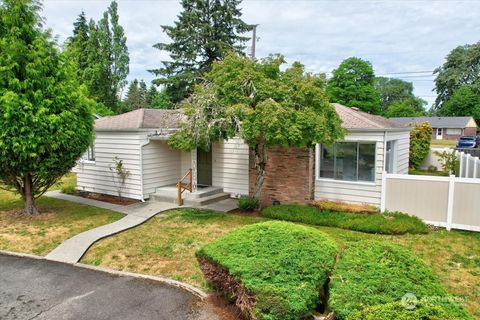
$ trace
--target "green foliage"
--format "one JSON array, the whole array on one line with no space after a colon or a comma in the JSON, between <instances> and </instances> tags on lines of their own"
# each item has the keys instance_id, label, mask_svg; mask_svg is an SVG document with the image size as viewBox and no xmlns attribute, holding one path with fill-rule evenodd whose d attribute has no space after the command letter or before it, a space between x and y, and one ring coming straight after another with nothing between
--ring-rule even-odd
<instances>
[{"instance_id":1,"label":"green foliage","mask_svg":"<svg viewBox=\"0 0 480 320\"><path fill-rule=\"evenodd\" d=\"M129 72L129 58L128 49L126 45L126 38L122 27L119 23L118 8L116 1L112 1L108 9L104 13L102 19L97 23L92 19L88 24L84 12L81 13L74 24L73 35L68 39L67 44L66 51L69 57L75 64L77 68L77 76L80 82L86 85L91 96L98 102L103 104L106 108L118 113L122 111L119 97L122 90L126 84L126 78Z\"/></svg>"},{"instance_id":2,"label":"green foliage","mask_svg":"<svg viewBox=\"0 0 480 320\"><path fill-rule=\"evenodd\" d=\"M230 50L242 54L244 49L244 44L249 38L240 35L252 29L251 27L241 20L240 0L182 0L181 4L183 9L173 26L162 26L163 30L172 41L168 43L157 43L155 47L169 53L171 61L164 61L162 68L151 70L158 78L154 81L158 85L164 85L168 96L172 99L172 103L178 103L192 93L194 85L200 83L203 74L211 69L212 64L223 59Z\"/></svg>"},{"instance_id":3,"label":"green foliage","mask_svg":"<svg viewBox=\"0 0 480 320\"><path fill-rule=\"evenodd\" d=\"M327 94L331 102L339 103L351 107L357 107L363 111L374 114L379 114L381 110L380 107L380 96L374 86L375 78L373 68L369 62L355 57L351 57L343 61L338 68L333 71L333 75L327 84Z\"/></svg>"},{"instance_id":4,"label":"green foliage","mask_svg":"<svg viewBox=\"0 0 480 320\"><path fill-rule=\"evenodd\" d=\"M425 111L418 111L415 105L416 101L420 101L420 98L410 99L401 101L397 101L390 104L384 114L384 116L388 118L397 117L416 117L420 116L425 115ZM423 99L421 103L423 109Z\"/></svg>"},{"instance_id":5,"label":"green foliage","mask_svg":"<svg viewBox=\"0 0 480 320\"><path fill-rule=\"evenodd\" d=\"M424 107L427 103L426 101L418 97L413 94L413 83L399 79L383 77L375 77L375 87L380 95L381 105L381 112L388 117L413 117L423 115L425 112Z\"/></svg>"},{"instance_id":6,"label":"green foliage","mask_svg":"<svg viewBox=\"0 0 480 320\"><path fill-rule=\"evenodd\" d=\"M304 223L313 225L333 227L370 233L383 234L394 234L396 235L409 233L414 234L419 234L428 233L428 228L421 220L416 217L402 213L394 212L382 214L380 213L355 213L343 212L321 211L312 207L300 205L279 205L265 208L262 211L262 216L273 219Z\"/></svg>"},{"instance_id":7,"label":"green foliage","mask_svg":"<svg viewBox=\"0 0 480 320\"><path fill-rule=\"evenodd\" d=\"M441 67L437 68L434 72L437 76L435 81L437 96L435 106L437 111L442 115L445 104L461 86L469 86L477 92L477 96L480 89L480 41L474 44L459 46L451 51L448 55L445 62ZM447 107L448 112L452 112L455 108ZM462 114L462 116L473 115L471 114ZM459 105L458 108L465 108ZM468 100L464 100L466 103ZM447 113L446 115L451 115Z\"/></svg>"},{"instance_id":8,"label":"green foliage","mask_svg":"<svg viewBox=\"0 0 480 320\"><path fill-rule=\"evenodd\" d=\"M410 157L409 155L410 168L419 169L422 163L430 151L430 147L432 135L432 129L427 121L416 125L410 132Z\"/></svg>"},{"instance_id":9,"label":"green foliage","mask_svg":"<svg viewBox=\"0 0 480 320\"><path fill-rule=\"evenodd\" d=\"M404 295L408 293L412 294L425 305L412 313L417 314L441 314L445 312L449 316L442 319L472 319L463 309L455 303L425 263L406 249L400 246L377 241L361 241L352 245L344 251L340 260L335 269L330 285L329 305L339 319L401 319L436 319L434 318L424 318L406 317L405 311L400 309L396 303L401 302ZM371 309L364 309L374 306L379 306ZM354 315L363 315L359 318ZM388 315L394 315L389 318Z\"/></svg>"},{"instance_id":10,"label":"green foliage","mask_svg":"<svg viewBox=\"0 0 480 320\"><path fill-rule=\"evenodd\" d=\"M449 99L442 103L442 108L438 112L439 115L444 116L471 116L475 119L480 119L480 83L477 88L470 86L464 85L455 90L455 92L451 95Z\"/></svg>"},{"instance_id":11,"label":"green foliage","mask_svg":"<svg viewBox=\"0 0 480 320\"><path fill-rule=\"evenodd\" d=\"M126 183L126 179L130 176L130 171L126 169L124 165L122 160L116 156L113 160L113 165L110 166L109 169L111 171L114 183L117 188L118 193L119 197L122 197L122 191L124 188Z\"/></svg>"},{"instance_id":12,"label":"green foliage","mask_svg":"<svg viewBox=\"0 0 480 320\"><path fill-rule=\"evenodd\" d=\"M142 79L140 82L135 78L131 83L129 87L124 101L125 105L125 110L126 112L142 108L146 108L150 106L147 103L147 99L148 91L145 83Z\"/></svg>"},{"instance_id":13,"label":"green foliage","mask_svg":"<svg viewBox=\"0 0 480 320\"><path fill-rule=\"evenodd\" d=\"M198 251L197 256L206 258L224 268L234 277L239 280L246 290L254 294L256 298L253 314L256 319L280 320L299 319L306 317L314 310L318 302L319 293L334 265L337 252L336 244L326 235L315 229L290 223L280 222L265 222L236 229Z\"/></svg>"},{"instance_id":14,"label":"green foliage","mask_svg":"<svg viewBox=\"0 0 480 320\"><path fill-rule=\"evenodd\" d=\"M62 176L71 170L77 160L87 148L92 139L93 123L91 112L94 108L94 102L88 99L85 90L76 80L74 69L67 57L59 54L56 43L52 39L49 33L43 31L38 13L40 9L36 1L27 1L5 0L0 4L0 69L0 180L20 193L26 202L26 212L30 214L37 213L33 199L41 195Z\"/></svg>"},{"instance_id":15,"label":"green foliage","mask_svg":"<svg viewBox=\"0 0 480 320\"><path fill-rule=\"evenodd\" d=\"M272 56L258 62L231 53L222 61L215 63L211 71L205 75L206 84L196 86L195 93L183 103L187 120L180 130L169 140L169 145L174 148L188 150L197 147L208 149L212 142L237 136L241 136L255 153L255 164L259 178L256 182L254 194L258 199L265 171L268 148L274 146L311 146L317 143L332 143L344 137L344 131L341 127L341 122L333 107L328 102L323 92L324 80L322 76L306 73L303 65L297 62L283 72L279 67L285 62L282 56Z\"/></svg>"},{"instance_id":16,"label":"green foliage","mask_svg":"<svg viewBox=\"0 0 480 320\"><path fill-rule=\"evenodd\" d=\"M459 160L455 150L449 151L444 150L443 152L436 151L433 153L437 156L438 156L441 163L443 172L446 173L455 175L458 174L457 169L459 166Z\"/></svg>"},{"instance_id":17,"label":"green foliage","mask_svg":"<svg viewBox=\"0 0 480 320\"><path fill-rule=\"evenodd\" d=\"M238 202L238 206L240 210L244 211L249 212L253 211L259 207L259 202L257 198L247 196L243 196L239 198Z\"/></svg>"},{"instance_id":18,"label":"green foliage","mask_svg":"<svg viewBox=\"0 0 480 320\"><path fill-rule=\"evenodd\" d=\"M429 305L419 302L414 309L411 310L406 308L401 302L393 302L395 303L390 303L368 307L360 311L354 311L345 319L350 320L409 320L421 319L424 320L437 320L452 319L447 311L443 307Z\"/></svg>"},{"instance_id":19,"label":"green foliage","mask_svg":"<svg viewBox=\"0 0 480 320\"><path fill-rule=\"evenodd\" d=\"M150 105L152 108L159 109L169 109L173 107L172 101L170 97L165 89L162 89L162 90L156 93L152 100Z\"/></svg>"}]
</instances>

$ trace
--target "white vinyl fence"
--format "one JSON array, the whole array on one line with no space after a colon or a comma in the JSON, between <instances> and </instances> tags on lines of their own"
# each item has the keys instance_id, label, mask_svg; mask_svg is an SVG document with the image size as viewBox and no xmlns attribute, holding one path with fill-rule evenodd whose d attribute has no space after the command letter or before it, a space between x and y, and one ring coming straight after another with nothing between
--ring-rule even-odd
<instances>
[{"instance_id":1,"label":"white vinyl fence","mask_svg":"<svg viewBox=\"0 0 480 320\"><path fill-rule=\"evenodd\" d=\"M416 216L430 224L447 228L447 230L456 229L475 231L480 232L480 179L462 178L453 176L447 177L391 174L384 173L383 176L381 207L382 212L387 211L395 211L404 212Z\"/></svg>"},{"instance_id":2,"label":"white vinyl fence","mask_svg":"<svg viewBox=\"0 0 480 320\"><path fill-rule=\"evenodd\" d=\"M457 153L460 163L459 177L464 178L480 178L480 159L477 157L475 157L470 154L462 152Z\"/></svg>"}]
</instances>

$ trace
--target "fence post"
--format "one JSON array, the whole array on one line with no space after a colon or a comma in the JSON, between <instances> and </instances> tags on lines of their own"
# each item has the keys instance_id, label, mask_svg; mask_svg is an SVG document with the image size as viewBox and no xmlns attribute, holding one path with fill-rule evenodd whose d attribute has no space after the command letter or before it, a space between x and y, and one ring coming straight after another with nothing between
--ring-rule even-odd
<instances>
[{"instance_id":1,"label":"fence post","mask_svg":"<svg viewBox=\"0 0 480 320\"><path fill-rule=\"evenodd\" d=\"M477 178L477 174L478 164L479 158L477 157L474 158L474 162L473 177L471 178Z\"/></svg>"},{"instance_id":2,"label":"fence post","mask_svg":"<svg viewBox=\"0 0 480 320\"><path fill-rule=\"evenodd\" d=\"M458 153L457 154L459 158L459 162L460 166L459 167L459 171L458 176L461 177L462 177L463 167L463 152L457 150Z\"/></svg>"},{"instance_id":3,"label":"fence post","mask_svg":"<svg viewBox=\"0 0 480 320\"><path fill-rule=\"evenodd\" d=\"M386 177L387 173L386 171L382 171L382 177L381 196L381 201L380 210L382 213L385 212L386 200Z\"/></svg>"},{"instance_id":4,"label":"fence post","mask_svg":"<svg viewBox=\"0 0 480 320\"><path fill-rule=\"evenodd\" d=\"M469 171L470 159L471 155L470 154L466 154L466 159L465 157L466 162L465 169L465 178L470 178L469 175Z\"/></svg>"},{"instance_id":5,"label":"fence post","mask_svg":"<svg viewBox=\"0 0 480 320\"><path fill-rule=\"evenodd\" d=\"M447 215L446 228L449 232L450 231L452 227L453 215L454 193L455 181L455 177L454 175L450 175L449 180L448 192L447 207Z\"/></svg>"}]
</instances>

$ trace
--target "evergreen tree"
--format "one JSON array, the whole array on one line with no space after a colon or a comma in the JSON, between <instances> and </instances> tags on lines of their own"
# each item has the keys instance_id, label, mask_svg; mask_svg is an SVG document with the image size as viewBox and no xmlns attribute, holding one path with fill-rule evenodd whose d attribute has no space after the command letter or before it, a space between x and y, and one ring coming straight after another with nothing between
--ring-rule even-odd
<instances>
[{"instance_id":1,"label":"evergreen tree","mask_svg":"<svg viewBox=\"0 0 480 320\"><path fill-rule=\"evenodd\" d=\"M69 49L73 51L72 54L73 59L77 66L77 71L79 79L82 80L84 76L81 74L88 64L88 53L86 49L87 45L89 41L89 27L85 13L82 11L74 23L73 35L68 38L67 44Z\"/></svg>"},{"instance_id":2,"label":"evergreen tree","mask_svg":"<svg viewBox=\"0 0 480 320\"><path fill-rule=\"evenodd\" d=\"M143 80L139 81L136 79L134 79L129 86L124 102L126 111L130 111L142 108L148 108L150 107L147 101L148 92L146 84Z\"/></svg>"},{"instance_id":3,"label":"evergreen tree","mask_svg":"<svg viewBox=\"0 0 480 320\"><path fill-rule=\"evenodd\" d=\"M151 84L151 85L147 93L146 98L146 102L149 107L151 107L153 106L153 102L155 98L158 93L157 89L156 89L155 85Z\"/></svg>"},{"instance_id":4,"label":"evergreen tree","mask_svg":"<svg viewBox=\"0 0 480 320\"><path fill-rule=\"evenodd\" d=\"M212 63L223 59L228 51L235 51L241 54L244 49L244 44L249 38L240 35L252 29L251 27L241 20L241 11L239 7L241 0L182 0L181 4L183 9L173 26L161 26L172 41L168 43L158 43L154 47L169 52L171 61L162 61L163 67L150 71L159 77L153 82L158 85L164 85L166 92L171 98L174 103L181 101L193 90L193 84L198 83L203 74L211 69Z\"/></svg>"},{"instance_id":5,"label":"evergreen tree","mask_svg":"<svg viewBox=\"0 0 480 320\"><path fill-rule=\"evenodd\" d=\"M380 114L380 97L374 85L375 77L373 69L369 62L355 57L351 57L343 61L337 69L333 71L333 75L327 84L327 94L331 102L336 102L351 107L357 107L362 110L374 114Z\"/></svg>"},{"instance_id":6,"label":"evergreen tree","mask_svg":"<svg viewBox=\"0 0 480 320\"><path fill-rule=\"evenodd\" d=\"M43 30L39 14L40 6L36 0L2 0L0 4L0 67L0 144L0 185L15 190L20 194L25 204L25 213L31 215L38 213L35 200L51 187L59 178L70 171L92 140L93 128L93 121L91 112L94 102L87 98L85 90L76 80L73 63L68 56L63 56L58 52L57 45L49 33Z\"/></svg>"}]
</instances>

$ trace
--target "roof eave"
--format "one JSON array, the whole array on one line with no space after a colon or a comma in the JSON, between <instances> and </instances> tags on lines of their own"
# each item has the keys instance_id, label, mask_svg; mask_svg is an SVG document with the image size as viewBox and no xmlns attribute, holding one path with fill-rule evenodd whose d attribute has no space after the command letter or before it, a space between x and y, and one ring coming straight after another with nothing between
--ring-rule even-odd
<instances>
[{"instance_id":1,"label":"roof eave","mask_svg":"<svg viewBox=\"0 0 480 320\"><path fill-rule=\"evenodd\" d=\"M410 128L407 127L403 128L343 128L350 132L367 132L365 131L372 132L408 132L412 129Z\"/></svg>"}]
</instances>

